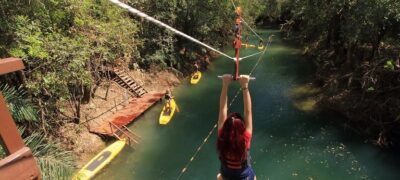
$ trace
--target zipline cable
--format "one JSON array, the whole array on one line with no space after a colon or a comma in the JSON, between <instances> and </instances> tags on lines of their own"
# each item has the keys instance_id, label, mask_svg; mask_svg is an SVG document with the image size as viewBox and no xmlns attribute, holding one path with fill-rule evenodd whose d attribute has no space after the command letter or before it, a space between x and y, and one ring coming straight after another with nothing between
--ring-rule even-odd
<instances>
[{"instance_id":1,"label":"zipline cable","mask_svg":"<svg viewBox=\"0 0 400 180\"><path fill-rule=\"evenodd\" d=\"M256 36L261 40L264 41L264 39L259 36L249 25L242 17L241 19L243 23L244 21L244 23L255 35Z\"/></svg>"},{"instance_id":2,"label":"zipline cable","mask_svg":"<svg viewBox=\"0 0 400 180\"><path fill-rule=\"evenodd\" d=\"M245 25L257 36L260 40L264 41L264 39L257 34L250 26L243 18L244 17L241 17L242 23L243 21ZM234 9L238 8L237 7L234 2L235 1L231 0L232 6L233 4Z\"/></svg>"},{"instance_id":3,"label":"zipline cable","mask_svg":"<svg viewBox=\"0 0 400 180\"><path fill-rule=\"evenodd\" d=\"M250 58L251 57L259 54L263 52L261 51L256 53L243 57L239 58L239 61L243 60L247 58Z\"/></svg>"},{"instance_id":4,"label":"zipline cable","mask_svg":"<svg viewBox=\"0 0 400 180\"><path fill-rule=\"evenodd\" d=\"M216 122L206 137L197 149L193 155L181 171L178 177L177 176L177 180L181 179L181 178L195 158L198 154L202 148L207 142L210 137L213 133L217 126L217 124ZM263 50L261 55L251 70L249 74L250 77L254 71L259 64L263 56L267 50L271 43L271 41L269 41L266 45L265 49ZM237 98L239 94L242 89L240 88L239 88L236 93L234 97L231 101L228 107L229 108L231 107L233 103Z\"/></svg>"},{"instance_id":5,"label":"zipline cable","mask_svg":"<svg viewBox=\"0 0 400 180\"><path fill-rule=\"evenodd\" d=\"M220 54L230 59L236 60L234 58L202 42L180 31L158 20L153 18L146 14L126 4L121 2L118 0L111 0L109 1L121 7L122 8L126 9L130 12L134 14L154 23L167 29L179 35L207 48Z\"/></svg>"}]
</instances>

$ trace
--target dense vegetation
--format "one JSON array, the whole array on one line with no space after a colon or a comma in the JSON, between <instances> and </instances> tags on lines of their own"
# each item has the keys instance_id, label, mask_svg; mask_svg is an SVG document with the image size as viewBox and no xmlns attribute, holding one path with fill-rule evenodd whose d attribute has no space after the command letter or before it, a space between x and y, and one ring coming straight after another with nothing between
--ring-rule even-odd
<instances>
[{"instance_id":1,"label":"dense vegetation","mask_svg":"<svg viewBox=\"0 0 400 180\"><path fill-rule=\"evenodd\" d=\"M59 149L52 139L57 138L58 129L69 123L78 124L82 122L80 109L82 103L88 103L103 79L100 72L106 67L139 68L150 71L156 71L164 69L186 75L192 71L192 65L194 61L204 65L209 57L213 55L211 52L145 20L134 16L105 0L67 0L63 1L45 0L30 0L14 1L0 0L0 57L21 57L27 68L21 73L15 73L0 77L0 81L3 87L10 90L7 100L10 106L14 118L24 132L23 137L30 143L40 148L33 147L44 172L44 178L57 179L70 174L72 165L68 163L63 167L56 161L48 161L65 158L65 162L71 162L70 156L65 156L65 151ZM232 34L232 22L235 16L231 2L216 0L205 1L201 0L125 0L128 4L208 44L221 48L230 43ZM246 17L250 23L262 11L261 0L250 3L246 1L240 2L242 6L253 6L252 11L245 11Z\"/></svg>"},{"instance_id":2,"label":"dense vegetation","mask_svg":"<svg viewBox=\"0 0 400 180\"><path fill-rule=\"evenodd\" d=\"M323 87L325 95L321 103L347 116L349 120L346 125L363 134L373 138L375 143L385 147L400 144L400 63L400 0L364 0L360 1L350 0L325 0L319 1L297 0L270 0L268 6L269 12L265 13L264 19L271 19L282 23L281 29L287 37L293 38L304 44L305 48L304 54L310 56L316 66L316 84Z\"/></svg>"}]
</instances>

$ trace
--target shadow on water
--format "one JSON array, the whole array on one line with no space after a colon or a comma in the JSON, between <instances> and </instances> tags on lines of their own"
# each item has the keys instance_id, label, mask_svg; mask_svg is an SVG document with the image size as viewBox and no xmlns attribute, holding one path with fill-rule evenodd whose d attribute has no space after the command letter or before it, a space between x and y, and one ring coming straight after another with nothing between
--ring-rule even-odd
<instances>
[{"instance_id":1,"label":"shadow on water","mask_svg":"<svg viewBox=\"0 0 400 180\"><path fill-rule=\"evenodd\" d=\"M317 113L299 110L293 103L293 99L288 94L292 89L309 81L313 73L313 69L311 61L300 56L300 50L286 42L282 41L277 30L261 30L262 37L268 37L271 33L276 35L273 43L258 65L253 74L258 80L251 82L249 88L253 98L253 108L254 128L251 153L253 160L253 166L259 179L387 179L398 179L400 174L397 170L399 166L391 155L365 143L354 134L345 131L339 126L334 124L341 118L329 114ZM220 80L215 76L226 73L232 73L233 65L232 61L222 57L215 60L203 77L198 85L194 86L185 83L177 88L174 93L181 112L176 114L171 122L166 126L158 126L158 117L161 110L161 104L157 105L147 112L129 128L144 139L135 150L126 149L95 179L176 179L214 125L217 119L220 88ZM214 131L181 178L184 179L215 179L219 166L219 162L216 151L216 136ZM241 61L240 71L245 74L250 72L258 58L257 56ZM241 95L230 107L230 111L243 112L243 105ZM233 83L230 88L229 99L233 97L239 87L237 83ZM249 55L259 50L250 48L242 50L242 56ZM249 38L255 45L258 41L256 37ZM225 52L232 55L232 51Z\"/></svg>"}]
</instances>

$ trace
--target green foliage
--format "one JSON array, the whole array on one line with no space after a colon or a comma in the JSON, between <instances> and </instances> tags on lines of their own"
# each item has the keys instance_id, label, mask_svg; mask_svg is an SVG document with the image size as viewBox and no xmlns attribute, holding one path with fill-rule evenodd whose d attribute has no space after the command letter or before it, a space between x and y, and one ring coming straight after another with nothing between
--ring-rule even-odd
<instances>
[{"instance_id":1,"label":"green foliage","mask_svg":"<svg viewBox=\"0 0 400 180\"><path fill-rule=\"evenodd\" d=\"M388 70L393 71L395 70L394 61L393 60L389 60L385 62L387 63L384 65L384 68Z\"/></svg>"},{"instance_id":2,"label":"green foliage","mask_svg":"<svg viewBox=\"0 0 400 180\"><path fill-rule=\"evenodd\" d=\"M3 159L4 158L6 154L5 151L1 145L0 148L0 159Z\"/></svg>"},{"instance_id":3,"label":"green foliage","mask_svg":"<svg viewBox=\"0 0 400 180\"><path fill-rule=\"evenodd\" d=\"M398 29L400 12L399 13L400 2L391 0L373 0L355 1L347 0L343 1L339 0L329 1L317 1L295 0L288 0L284 5L288 7L285 11L290 11L293 20L299 23L299 31L306 41L314 40L315 41L326 40L331 42L328 43L334 43L344 45L344 47L348 46L352 43L356 42L361 43L376 43L377 38L384 33L388 31L397 31Z\"/></svg>"},{"instance_id":4,"label":"green foliage","mask_svg":"<svg viewBox=\"0 0 400 180\"><path fill-rule=\"evenodd\" d=\"M36 158L37 162L40 167L43 179L68 179L71 177L75 167L75 160L73 154L60 148L59 145L46 138L44 134L38 132L34 132L26 137L24 140L25 144L31 149L33 154ZM24 129L21 129L21 134L24 134Z\"/></svg>"},{"instance_id":5,"label":"green foliage","mask_svg":"<svg viewBox=\"0 0 400 180\"><path fill-rule=\"evenodd\" d=\"M366 90L369 92L375 91L375 88L371 86L372 87L370 87Z\"/></svg>"},{"instance_id":6,"label":"green foliage","mask_svg":"<svg viewBox=\"0 0 400 180\"><path fill-rule=\"evenodd\" d=\"M24 91L20 88L13 88L6 84L0 84L0 91L3 93L5 100L12 115L14 120L19 123L30 122L36 122L38 121L36 108L27 98Z\"/></svg>"},{"instance_id":7,"label":"green foliage","mask_svg":"<svg viewBox=\"0 0 400 180\"><path fill-rule=\"evenodd\" d=\"M40 104L40 109L45 115L46 120L51 121L59 115L48 112L58 113L58 105L66 100L75 102L79 105L82 98L84 88L93 87L99 80L98 72L104 65L113 64L117 61L122 62L122 65L129 65L141 59L138 49L142 42L137 34L138 28L136 22L130 18L128 13L106 0L94 0L82 1L78 0L62 1L44 0L46 1L32 1L29 6L22 2L14 3L4 2L4 6L0 7L1 12L11 15L1 22L0 32L4 31L6 36L0 38L0 46L8 49L7 54L0 54L0 56L12 56L22 58L27 66L25 87L28 94L33 96L34 102Z\"/></svg>"},{"instance_id":8,"label":"green foliage","mask_svg":"<svg viewBox=\"0 0 400 180\"><path fill-rule=\"evenodd\" d=\"M41 59L45 58L49 55L44 51L43 42L43 35L39 27L39 23L34 21L29 21L28 16L16 16L14 21L16 25L12 28L18 31L14 32L18 38L15 45L17 47L10 49L10 55L17 57L25 58L29 57Z\"/></svg>"}]
</instances>

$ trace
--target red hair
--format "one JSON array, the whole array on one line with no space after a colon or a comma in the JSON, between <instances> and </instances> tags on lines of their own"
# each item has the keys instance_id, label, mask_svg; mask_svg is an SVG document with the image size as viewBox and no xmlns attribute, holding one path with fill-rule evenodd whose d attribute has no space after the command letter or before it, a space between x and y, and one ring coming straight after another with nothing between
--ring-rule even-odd
<instances>
[{"instance_id":1,"label":"red hair","mask_svg":"<svg viewBox=\"0 0 400 180\"><path fill-rule=\"evenodd\" d=\"M228 117L224 123L220 134L217 141L217 147L219 154L221 160L225 160L228 158L231 160L239 161L243 161L246 157L246 147L244 134L245 130L245 125L241 116L237 113L231 113Z\"/></svg>"}]
</instances>

